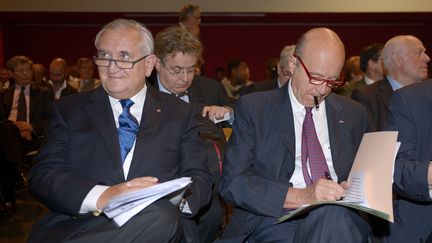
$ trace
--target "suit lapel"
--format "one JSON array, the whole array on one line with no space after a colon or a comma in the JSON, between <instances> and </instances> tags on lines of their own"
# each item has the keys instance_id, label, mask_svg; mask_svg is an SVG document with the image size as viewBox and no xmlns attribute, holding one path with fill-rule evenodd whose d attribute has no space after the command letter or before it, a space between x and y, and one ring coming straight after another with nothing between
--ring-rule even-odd
<instances>
[{"instance_id":1,"label":"suit lapel","mask_svg":"<svg viewBox=\"0 0 432 243\"><path fill-rule=\"evenodd\" d=\"M5 92L4 90L3 97L4 95L3 100L4 104L3 105L6 118L7 119L10 115L10 114L12 107L14 93L15 87L15 85L11 85Z\"/></svg>"},{"instance_id":2,"label":"suit lapel","mask_svg":"<svg viewBox=\"0 0 432 243\"><path fill-rule=\"evenodd\" d=\"M102 138L104 142L108 152L113 159L115 168L120 172L123 179L123 170L121 164L120 147L118 139L118 134L116 128L112 110L108 96L102 87L97 88L92 97L92 101L86 108L86 110L91 119L92 119L99 134Z\"/></svg>"},{"instance_id":3,"label":"suit lapel","mask_svg":"<svg viewBox=\"0 0 432 243\"><path fill-rule=\"evenodd\" d=\"M199 84L197 83L201 80L199 80L195 77L191 85L188 90L188 96L191 104L192 103L202 103L202 104L206 103L202 93L200 90Z\"/></svg>"},{"instance_id":4,"label":"suit lapel","mask_svg":"<svg viewBox=\"0 0 432 243\"><path fill-rule=\"evenodd\" d=\"M273 124L279 132L279 135L293 157L295 157L295 142L294 127L292 111L291 103L288 94L288 87L277 90L277 95L275 99L274 105L271 107L270 118Z\"/></svg>"},{"instance_id":5,"label":"suit lapel","mask_svg":"<svg viewBox=\"0 0 432 243\"><path fill-rule=\"evenodd\" d=\"M30 85L29 110L29 120L31 124L32 122L32 118L36 108L37 106L38 108L39 104L37 104L38 100L38 96L40 95L40 90L36 87L32 85Z\"/></svg>"},{"instance_id":6,"label":"suit lapel","mask_svg":"<svg viewBox=\"0 0 432 243\"><path fill-rule=\"evenodd\" d=\"M393 93L392 87L391 86L387 78L386 79L385 77L384 82L380 82L379 86L380 94L380 98L382 101L386 110L389 111L389 108L391 97Z\"/></svg>"},{"instance_id":7,"label":"suit lapel","mask_svg":"<svg viewBox=\"0 0 432 243\"><path fill-rule=\"evenodd\" d=\"M163 114L166 110L164 105L162 102L158 91L149 86L148 87L141 119L141 122L136 140L135 148L133 157L131 165L129 172L128 178L134 178L137 166L143 163L143 159L147 153L151 152L145 148L148 148L152 140L152 138L159 128Z\"/></svg>"},{"instance_id":8,"label":"suit lapel","mask_svg":"<svg viewBox=\"0 0 432 243\"><path fill-rule=\"evenodd\" d=\"M351 170L347 167L351 163L345 163L344 158L340 158L341 149L345 146L349 146L349 144L346 144L347 139L345 138L347 129L346 126L347 119L345 118L345 114L349 114L348 110L344 112L343 108L336 102L335 98L335 94L331 93L326 99L326 111L328 128L329 136L329 141L331 146L331 150L333 165L337 175L339 176L343 174L343 172Z\"/></svg>"}]
</instances>

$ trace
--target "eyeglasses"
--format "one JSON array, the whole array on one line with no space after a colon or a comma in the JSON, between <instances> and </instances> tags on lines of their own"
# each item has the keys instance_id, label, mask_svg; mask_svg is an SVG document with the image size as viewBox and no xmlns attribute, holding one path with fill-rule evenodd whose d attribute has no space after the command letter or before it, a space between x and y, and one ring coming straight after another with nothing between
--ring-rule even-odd
<instances>
[{"instance_id":1,"label":"eyeglasses","mask_svg":"<svg viewBox=\"0 0 432 243\"><path fill-rule=\"evenodd\" d=\"M118 68L123 69L132 69L136 63L137 63L151 55L152 54L148 54L134 61L117 60L113 59L99 58L97 55L93 56L94 64L100 67L109 67L111 64L111 62L114 62Z\"/></svg>"},{"instance_id":2,"label":"eyeglasses","mask_svg":"<svg viewBox=\"0 0 432 243\"><path fill-rule=\"evenodd\" d=\"M171 75L176 78L181 78L185 73L189 78L191 75L195 75L197 71L197 67L198 66L194 65L188 68L176 68L173 70L166 65L162 60L161 63L167 70L170 74Z\"/></svg>"},{"instance_id":3,"label":"eyeglasses","mask_svg":"<svg viewBox=\"0 0 432 243\"><path fill-rule=\"evenodd\" d=\"M309 79L309 83L316 85L320 85L324 83L329 87L331 88L335 88L341 86L344 82L344 81L341 75L337 80L331 80L319 77L310 76L312 75L310 73L303 62L300 57L295 54L292 56L296 57L299 61Z\"/></svg>"}]
</instances>

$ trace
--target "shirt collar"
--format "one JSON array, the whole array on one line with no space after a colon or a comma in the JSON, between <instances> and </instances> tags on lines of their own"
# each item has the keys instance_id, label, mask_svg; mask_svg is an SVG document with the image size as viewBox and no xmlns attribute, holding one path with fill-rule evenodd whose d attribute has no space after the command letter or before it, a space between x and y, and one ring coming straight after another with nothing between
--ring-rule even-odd
<instances>
[{"instance_id":1,"label":"shirt collar","mask_svg":"<svg viewBox=\"0 0 432 243\"><path fill-rule=\"evenodd\" d=\"M133 101L135 105L138 105L139 107L143 107L146 94L147 90L147 85L144 85L144 86L135 96L128 98ZM113 106L119 102L120 102L120 99L114 98L110 96L109 97L109 98L111 106Z\"/></svg>"},{"instance_id":2,"label":"shirt collar","mask_svg":"<svg viewBox=\"0 0 432 243\"><path fill-rule=\"evenodd\" d=\"M387 78L391 86L393 91L394 91L403 87L403 85L402 85L397 81L391 77L392 76L387 75Z\"/></svg>"},{"instance_id":3,"label":"shirt collar","mask_svg":"<svg viewBox=\"0 0 432 243\"><path fill-rule=\"evenodd\" d=\"M164 87L160 81L159 75L158 73L157 78L158 86L160 91L164 93L171 94L173 93L171 92Z\"/></svg>"},{"instance_id":4,"label":"shirt collar","mask_svg":"<svg viewBox=\"0 0 432 243\"><path fill-rule=\"evenodd\" d=\"M291 102L292 109L294 114L301 112L303 114L305 114L305 106L300 103L295 96L293 92L291 79L290 79L287 86L288 86L289 97ZM320 114L325 111L325 98L319 105L319 109L314 108L312 111L314 113Z\"/></svg>"},{"instance_id":5,"label":"shirt collar","mask_svg":"<svg viewBox=\"0 0 432 243\"><path fill-rule=\"evenodd\" d=\"M373 80L366 76L364 76L364 80L367 85L369 85L375 82L375 80Z\"/></svg>"}]
</instances>

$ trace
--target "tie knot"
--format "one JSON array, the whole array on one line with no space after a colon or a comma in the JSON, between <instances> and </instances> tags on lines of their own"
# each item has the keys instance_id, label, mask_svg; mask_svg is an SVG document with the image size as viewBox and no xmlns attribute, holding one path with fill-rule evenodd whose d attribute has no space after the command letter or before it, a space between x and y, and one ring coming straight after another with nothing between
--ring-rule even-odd
<instances>
[{"instance_id":1,"label":"tie knot","mask_svg":"<svg viewBox=\"0 0 432 243\"><path fill-rule=\"evenodd\" d=\"M180 98L188 95L188 90L185 90L184 92L177 94L176 93L176 97Z\"/></svg>"},{"instance_id":2,"label":"tie knot","mask_svg":"<svg viewBox=\"0 0 432 243\"><path fill-rule=\"evenodd\" d=\"M122 99L124 100L120 100L120 102L124 110L125 108L128 109L135 103L131 100L129 99Z\"/></svg>"},{"instance_id":3,"label":"tie knot","mask_svg":"<svg viewBox=\"0 0 432 243\"><path fill-rule=\"evenodd\" d=\"M306 110L306 114L311 113L311 112L313 108L314 107L305 107Z\"/></svg>"}]
</instances>

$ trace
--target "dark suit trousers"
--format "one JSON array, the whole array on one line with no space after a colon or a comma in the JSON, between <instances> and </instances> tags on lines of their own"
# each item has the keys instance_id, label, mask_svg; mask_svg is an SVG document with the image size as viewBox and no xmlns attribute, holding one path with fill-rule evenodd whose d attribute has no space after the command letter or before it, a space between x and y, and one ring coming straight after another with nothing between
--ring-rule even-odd
<instances>
[{"instance_id":1,"label":"dark suit trousers","mask_svg":"<svg viewBox=\"0 0 432 243\"><path fill-rule=\"evenodd\" d=\"M61 223L57 222L51 222L54 227L42 228L37 224L34 226L28 242L68 242L72 243L125 242L181 242L183 231L180 222L180 215L177 209L167 200L162 199L150 205L138 214L121 227L117 227L111 220L104 216L89 216L80 219L64 216L68 219ZM42 219L41 221L50 221L49 216ZM39 225L47 225L50 223L44 222Z\"/></svg>"},{"instance_id":2,"label":"dark suit trousers","mask_svg":"<svg viewBox=\"0 0 432 243\"><path fill-rule=\"evenodd\" d=\"M251 234L247 240L248 243L257 242L284 242L288 243L295 242L303 243L308 242L360 242L366 242L371 241L371 229L367 222L359 216L357 212L345 207L332 205L322 206L313 210L305 217L295 220L288 221L278 224L274 224L276 219L270 217L264 220ZM228 239L220 242L230 242Z\"/></svg>"}]
</instances>

